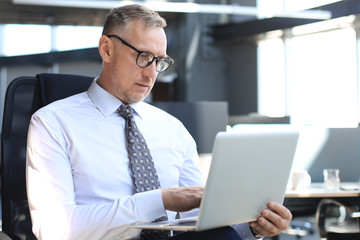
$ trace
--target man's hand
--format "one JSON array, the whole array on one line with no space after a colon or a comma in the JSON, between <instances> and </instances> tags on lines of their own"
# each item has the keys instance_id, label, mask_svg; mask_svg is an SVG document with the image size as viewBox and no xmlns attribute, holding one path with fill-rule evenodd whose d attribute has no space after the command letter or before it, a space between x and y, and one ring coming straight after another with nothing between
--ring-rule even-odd
<instances>
[{"instance_id":1,"label":"man's hand","mask_svg":"<svg viewBox=\"0 0 360 240\"><path fill-rule=\"evenodd\" d=\"M174 211L179 212L189 211L190 210L199 207L203 195L204 189L204 187L178 187L174 188L162 189L161 192L164 206L166 210Z\"/></svg>"},{"instance_id":2,"label":"man's hand","mask_svg":"<svg viewBox=\"0 0 360 240\"><path fill-rule=\"evenodd\" d=\"M257 237L269 237L274 236L279 234L287 228L292 218L291 212L285 207L275 202L270 202L267 204L268 209L263 210L260 217L255 221L248 223Z\"/></svg>"}]
</instances>

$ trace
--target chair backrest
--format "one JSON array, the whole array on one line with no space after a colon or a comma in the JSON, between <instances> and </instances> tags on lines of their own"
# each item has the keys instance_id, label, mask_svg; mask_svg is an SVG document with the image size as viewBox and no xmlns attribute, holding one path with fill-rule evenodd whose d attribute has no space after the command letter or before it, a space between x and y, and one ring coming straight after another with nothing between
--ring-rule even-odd
<instances>
[{"instance_id":1,"label":"chair backrest","mask_svg":"<svg viewBox=\"0 0 360 240\"><path fill-rule=\"evenodd\" d=\"M27 133L31 115L40 108L56 100L64 98L87 90L94 78L76 75L60 74L40 74L35 77L20 77L12 81L9 85L6 92L2 126L1 143L1 181L2 215L2 230L12 238L21 240L36 239L32 233L32 228L27 201L25 171Z\"/></svg>"}]
</instances>

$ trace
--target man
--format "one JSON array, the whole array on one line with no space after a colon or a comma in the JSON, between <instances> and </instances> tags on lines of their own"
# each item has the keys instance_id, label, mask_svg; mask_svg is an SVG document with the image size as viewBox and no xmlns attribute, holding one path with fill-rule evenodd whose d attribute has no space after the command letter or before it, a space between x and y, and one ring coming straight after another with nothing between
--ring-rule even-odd
<instances>
[{"instance_id":1,"label":"man","mask_svg":"<svg viewBox=\"0 0 360 240\"><path fill-rule=\"evenodd\" d=\"M156 13L140 5L130 5L112 10L106 19L102 36L99 42L99 51L103 61L103 67L99 78L95 79L88 91L51 104L39 110L33 115L29 129L27 153L27 189L34 234L40 239L140 239L140 230L129 228L131 224L142 222L150 222L165 216L170 219L174 219L178 211L181 217L194 216L197 212L203 193L204 180L196 163L198 159L194 140L178 120L157 108L143 102L144 98L149 94L154 84L158 73L167 69L174 62L166 53L167 40L164 30L167 22ZM196 233L187 233L176 235L174 239L195 239L210 236L214 239L253 239L257 236L272 236L278 234L287 227L291 219L291 213L284 207L271 201L257 221L231 227ZM156 177L153 182L159 182L161 187L143 191L138 189L134 164L128 151L131 144L126 131L136 128L144 138L151 155ZM130 106L134 116L131 121L123 115L123 109Z\"/></svg>"}]
</instances>

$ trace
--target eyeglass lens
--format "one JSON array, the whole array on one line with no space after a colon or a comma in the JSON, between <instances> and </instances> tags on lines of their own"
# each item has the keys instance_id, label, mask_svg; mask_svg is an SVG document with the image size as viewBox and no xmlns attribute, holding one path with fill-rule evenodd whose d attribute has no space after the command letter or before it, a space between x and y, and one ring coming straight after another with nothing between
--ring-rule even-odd
<instances>
[{"instance_id":1,"label":"eyeglass lens","mask_svg":"<svg viewBox=\"0 0 360 240\"><path fill-rule=\"evenodd\" d=\"M144 68L150 65L155 59L156 63L156 69L159 73L160 72L164 71L169 68L172 63L172 61L169 57L167 58L157 58L152 54L148 52L140 52L137 58L137 65Z\"/></svg>"}]
</instances>

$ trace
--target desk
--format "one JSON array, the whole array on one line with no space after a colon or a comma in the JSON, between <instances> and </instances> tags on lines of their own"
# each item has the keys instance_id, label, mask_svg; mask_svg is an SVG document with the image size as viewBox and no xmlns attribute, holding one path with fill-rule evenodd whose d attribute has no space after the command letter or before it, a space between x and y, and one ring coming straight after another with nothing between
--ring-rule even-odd
<instances>
[{"instance_id":1,"label":"desk","mask_svg":"<svg viewBox=\"0 0 360 240\"><path fill-rule=\"evenodd\" d=\"M326 199L333 199L337 201L342 203L347 206L354 206L358 207L360 203L360 183L344 182L340 185L340 190L330 191L325 188L324 183L312 183L309 189L301 191L297 191L290 189L287 190L285 196L284 204L292 213L295 218L300 217L298 221L293 221L292 227L288 228L283 234L303 236L311 235L318 231L320 232L318 228L319 224L317 221L312 223L317 225L315 226L310 226L311 219L315 220L315 214L318 206L321 200Z\"/></svg>"},{"instance_id":2,"label":"desk","mask_svg":"<svg viewBox=\"0 0 360 240\"><path fill-rule=\"evenodd\" d=\"M353 206L358 208L360 204L360 184L351 182L342 182L341 185L340 190L330 191L325 188L324 183L315 183L311 184L310 188L302 191L297 191L290 189L287 190L285 196L284 205L292 212L294 217L313 216L316 212L318 205L322 199L333 199L337 201L342 203L347 206ZM308 232L304 231L304 236ZM315 225L319 226L318 221ZM290 230L287 232L291 232Z\"/></svg>"},{"instance_id":3,"label":"desk","mask_svg":"<svg viewBox=\"0 0 360 240\"><path fill-rule=\"evenodd\" d=\"M360 197L360 185L359 183L347 182L343 182L345 183L341 183L341 186L340 190L332 191L326 190L323 183L313 183L309 189L304 190L300 191L296 191L291 189L286 190L285 198L337 198Z\"/></svg>"},{"instance_id":4,"label":"desk","mask_svg":"<svg viewBox=\"0 0 360 240\"><path fill-rule=\"evenodd\" d=\"M318 204L321 200L325 198L329 198L337 200L342 202L348 205L353 205L360 206L360 187L359 183L349 182L342 182L340 190L332 191L326 190L323 183L312 183L309 189L298 191L287 189L285 196L284 205L292 211L294 216L304 216L310 215L315 213Z\"/></svg>"}]
</instances>

